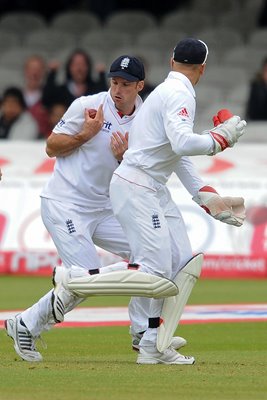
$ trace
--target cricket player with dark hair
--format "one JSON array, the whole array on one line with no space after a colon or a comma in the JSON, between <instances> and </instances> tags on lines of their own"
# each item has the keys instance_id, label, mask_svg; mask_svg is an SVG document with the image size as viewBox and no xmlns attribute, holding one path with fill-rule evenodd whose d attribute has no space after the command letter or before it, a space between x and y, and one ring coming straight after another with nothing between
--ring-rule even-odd
<instances>
[{"instance_id":1,"label":"cricket player with dark hair","mask_svg":"<svg viewBox=\"0 0 267 400\"><path fill-rule=\"evenodd\" d=\"M128 148L119 167L114 172L110 187L110 197L114 213L121 224L130 244L132 261L140 266L139 271L169 279L176 283L179 290L178 295L155 299L132 297L129 307L129 312L132 326L139 327L140 338L137 364L194 364L194 357L186 357L179 354L172 346L171 340L193 287L200 274L204 254L193 255L186 228L179 210L166 190L166 184L172 173L176 173L179 178L183 177L184 187L192 186L192 177L187 166L189 156L204 155L212 156L234 145L245 130L246 122L226 110L221 110L214 118L215 127L199 134L194 132L194 123L196 102L194 87L199 81L205 70L209 47L202 41L194 38L185 38L178 43L174 50L171 60L171 71L163 83L159 84L146 99L131 127ZM216 219L235 226L242 226L245 216L244 199L240 197L222 197L210 186L199 187L195 186L192 193L193 199ZM144 315L148 319L144 326ZM175 254L176 263L172 262Z\"/></svg>"}]
</instances>

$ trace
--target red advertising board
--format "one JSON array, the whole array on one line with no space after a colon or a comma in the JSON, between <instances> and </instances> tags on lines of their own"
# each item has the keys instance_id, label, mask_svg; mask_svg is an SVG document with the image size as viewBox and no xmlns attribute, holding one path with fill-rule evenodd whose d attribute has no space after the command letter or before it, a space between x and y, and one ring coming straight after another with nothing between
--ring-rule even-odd
<instances>
[{"instance_id":1,"label":"red advertising board","mask_svg":"<svg viewBox=\"0 0 267 400\"><path fill-rule=\"evenodd\" d=\"M201 278L267 278L267 258L258 256L226 255L205 255L202 269ZM0 274L33 275L51 275L53 269L56 265L60 265L61 261L55 252L33 251L20 252L18 251L3 251L0 256ZM114 258L114 262L118 260Z\"/></svg>"}]
</instances>

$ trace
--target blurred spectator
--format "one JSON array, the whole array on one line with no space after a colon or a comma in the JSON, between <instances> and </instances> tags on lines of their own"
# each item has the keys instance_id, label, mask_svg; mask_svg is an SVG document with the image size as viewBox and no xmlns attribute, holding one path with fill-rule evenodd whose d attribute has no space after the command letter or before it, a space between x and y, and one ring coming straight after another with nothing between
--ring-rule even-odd
<instances>
[{"instance_id":1,"label":"blurred spectator","mask_svg":"<svg viewBox=\"0 0 267 400\"><path fill-rule=\"evenodd\" d=\"M57 84L56 77L59 64L57 63L50 64L51 69L48 75L43 94L43 103L49 108L54 102L54 98L60 98L64 100L68 106L77 98L84 95L91 95L108 89L105 70L103 66L101 65L98 71L98 77L95 81L92 76L93 74L93 64L89 55L84 50L78 49L72 53L67 61L65 69L66 74L64 84Z\"/></svg>"},{"instance_id":2,"label":"blurred spectator","mask_svg":"<svg viewBox=\"0 0 267 400\"><path fill-rule=\"evenodd\" d=\"M263 61L261 69L252 81L250 85L250 89L247 103L246 116L247 120L267 120L267 56Z\"/></svg>"},{"instance_id":3,"label":"blurred spectator","mask_svg":"<svg viewBox=\"0 0 267 400\"><path fill-rule=\"evenodd\" d=\"M5 90L1 100L0 119L0 139L19 140L28 140L37 139L39 132L37 123L27 109L26 103L22 91L18 88L14 87L10 87Z\"/></svg>"},{"instance_id":4,"label":"blurred spectator","mask_svg":"<svg viewBox=\"0 0 267 400\"><path fill-rule=\"evenodd\" d=\"M39 129L39 133L40 137L46 137L49 129L48 113L42 101L43 89L46 78L46 61L39 55L32 55L26 59L24 66L24 82L25 80L23 91L24 98L29 111L37 122Z\"/></svg>"},{"instance_id":5,"label":"blurred spectator","mask_svg":"<svg viewBox=\"0 0 267 400\"><path fill-rule=\"evenodd\" d=\"M48 108L49 124L49 131L47 136L50 135L50 134L54 128L61 119L67 109L68 108L66 103L64 101L58 100Z\"/></svg>"}]
</instances>

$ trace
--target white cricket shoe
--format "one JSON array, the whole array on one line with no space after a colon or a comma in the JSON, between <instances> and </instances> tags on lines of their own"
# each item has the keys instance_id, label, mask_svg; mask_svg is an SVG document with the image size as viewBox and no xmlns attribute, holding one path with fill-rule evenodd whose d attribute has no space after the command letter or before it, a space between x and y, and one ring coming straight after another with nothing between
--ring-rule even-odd
<instances>
[{"instance_id":1,"label":"white cricket shoe","mask_svg":"<svg viewBox=\"0 0 267 400\"><path fill-rule=\"evenodd\" d=\"M182 337L176 336L172 338L170 346L171 347L176 350L178 350L186 345L187 343L186 339L185 339ZM139 348L140 348L139 344L143 334L138 333L136 334L132 334L132 349L135 351L139 352Z\"/></svg>"},{"instance_id":2,"label":"white cricket shoe","mask_svg":"<svg viewBox=\"0 0 267 400\"><path fill-rule=\"evenodd\" d=\"M34 338L23 323L19 315L18 315L13 318L7 319L5 322L5 328L8 336L12 338L14 342L14 348L17 354L24 360L31 362L39 362L43 360L42 355L36 350L35 343L36 338Z\"/></svg>"},{"instance_id":3,"label":"white cricket shoe","mask_svg":"<svg viewBox=\"0 0 267 400\"><path fill-rule=\"evenodd\" d=\"M144 348L140 348L139 354L137 360L137 364L172 364L187 365L191 365L195 363L194 357L190 356L185 356L175 351L173 347L169 347L164 352L160 352L154 347L148 347Z\"/></svg>"},{"instance_id":4,"label":"white cricket shoe","mask_svg":"<svg viewBox=\"0 0 267 400\"><path fill-rule=\"evenodd\" d=\"M60 323L64 321L64 317L66 310L70 304L74 303L77 298L77 296L72 293L64 286L67 281L70 277L70 270L62 266L54 267L53 276L53 281L54 289L52 293L52 297L51 301L52 309L53 316L56 323ZM85 269L80 269L83 270Z\"/></svg>"}]
</instances>

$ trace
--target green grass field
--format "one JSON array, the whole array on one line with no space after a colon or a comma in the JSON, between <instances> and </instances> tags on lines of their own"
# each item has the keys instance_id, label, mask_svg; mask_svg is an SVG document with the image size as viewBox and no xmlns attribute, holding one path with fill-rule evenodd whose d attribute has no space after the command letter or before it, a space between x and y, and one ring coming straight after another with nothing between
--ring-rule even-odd
<instances>
[{"instance_id":1,"label":"green grass field","mask_svg":"<svg viewBox=\"0 0 267 400\"><path fill-rule=\"evenodd\" d=\"M28 363L20 359L13 350L13 343L6 335L4 330L0 330L0 400L42 400L46 399L59 400L86 400L159 400L163 399L202 400L267 400L267 322L239 323L180 325L176 333L187 338L188 344L182 353L196 356L196 363L192 366L136 365L136 355L131 349L128 327L70 328L54 329L42 335L49 348L43 349L39 344L38 348L42 353L45 360L41 363ZM188 304L257 303L267 303L267 280L200 280L195 287ZM12 277L0 276L0 309L23 309L29 306L48 290L51 285L47 278ZM128 302L128 297L96 297L84 302L82 306L125 306Z\"/></svg>"}]
</instances>

